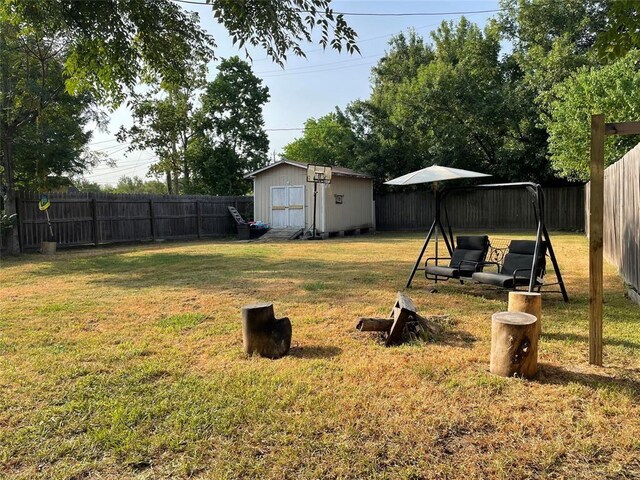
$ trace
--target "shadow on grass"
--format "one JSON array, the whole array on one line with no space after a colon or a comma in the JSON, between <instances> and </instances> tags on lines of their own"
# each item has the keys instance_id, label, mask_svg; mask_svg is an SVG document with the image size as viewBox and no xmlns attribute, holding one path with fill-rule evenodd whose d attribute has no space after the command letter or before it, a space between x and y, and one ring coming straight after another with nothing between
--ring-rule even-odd
<instances>
[{"instance_id":1,"label":"shadow on grass","mask_svg":"<svg viewBox=\"0 0 640 480\"><path fill-rule=\"evenodd\" d=\"M162 286L187 286L208 290L215 286L246 291L279 283L286 284L297 283L300 288L296 300L308 300L311 293L315 297L331 297L337 289L342 293L353 293L361 289L363 285L382 285L397 289L401 288L403 279L399 274L398 262L375 262L376 275L371 274L372 263L362 262L337 262L277 257L271 252L271 256L257 251L247 250L246 253L220 253L202 254L157 252L140 254L132 252L74 259L70 261L55 261L43 266L37 272L37 276L85 275L95 277L86 279L88 283L132 289ZM393 277L399 279L394 287L388 280Z\"/></svg>"},{"instance_id":2,"label":"shadow on grass","mask_svg":"<svg viewBox=\"0 0 640 480\"><path fill-rule=\"evenodd\" d=\"M544 333L543 331L542 336L547 339L574 343L581 343L586 344L590 341L588 335L583 335L571 333ZM603 340L605 344L607 344L619 346L634 349L640 349L640 343L627 340L624 340L607 337Z\"/></svg>"},{"instance_id":3,"label":"shadow on grass","mask_svg":"<svg viewBox=\"0 0 640 480\"><path fill-rule=\"evenodd\" d=\"M297 358L305 359L332 358L338 356L342 351L342 349L334 346L304 345L298 345L290 348L289 356Z\"/></svg>"},{"instance_id":4,"label":"shadow on grass","mask_svg":"<svg viewBox=\"0 0 640 480\"><path fill-rule=\"evenodd\" d=\"M566 370L560 367L554 366L547 364L541 364L538 381L543 384L562 385L567 385L573 383L580 384L594 389L611 388L627 395L637 400L640 398L640 381L634 378L614 377L590 373L584 373ZM638 370L630 370L630 373L637 374Z\"/></svg>"}]
</instances>

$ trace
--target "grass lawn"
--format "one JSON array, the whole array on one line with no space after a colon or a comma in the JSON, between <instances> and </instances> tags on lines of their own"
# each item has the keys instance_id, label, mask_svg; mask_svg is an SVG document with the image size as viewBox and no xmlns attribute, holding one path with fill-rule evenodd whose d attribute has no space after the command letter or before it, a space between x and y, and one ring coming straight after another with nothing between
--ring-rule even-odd
<instances>
[{"instance_id":1,"label":"grass lawn","mask_svg":"<svg viewBox=\"0 0 640 480\"><path fill-rule=\"evenodd\" d=\"M269 244L209 241L66 251L48 259L34 254L3 262L0 277L0 478L225 478L260 479L377 478L640 478L640 308L625 297L623 285L612 266L605 265L605 368L590 367L587 362L587 242L583 235L556 234L553 238L572 302L565 304L557 294L543 296L543 333L539 349L540 378L532 382L489 375L490 314L506 309L507 293L475 286L443 284L434 295L423 277L417 277L408 293L423 315L450 314L452 321L440 339L431 343L384 348L372 336L353 330L358 316L386 316L398 290L402 289L423 240L419 234L382 234L324 241ZM291 355L277 361L246 357L242 352L240 306L260 300L274 301L277 317L290 316L294 328Z\"/></svg>"}]
</instances>

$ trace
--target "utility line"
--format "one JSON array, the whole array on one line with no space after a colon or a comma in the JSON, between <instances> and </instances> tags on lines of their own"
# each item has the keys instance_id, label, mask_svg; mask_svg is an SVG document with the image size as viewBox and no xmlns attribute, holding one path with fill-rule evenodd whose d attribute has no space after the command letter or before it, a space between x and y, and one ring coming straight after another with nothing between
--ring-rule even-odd
<instances>
[{"instance_id":1,"label":"utility line","mask_svg":"<svg viewBox=\"0 0 640 480\"><path fill-rule=\"evenodd\" d=\"M353 12L333 11L332 15L355 16L435 16L458 15L476 14L485 13L495 13L501 11L501 9L490 9L486 10L464 11L436 12ZM214 6L210 3L192 0L172 0L176 2L187 4L207 6ZM312 13L311 11L295 9L295 13ZM317 11L318 14L322 14L325 12Z\"/></svg>"},{"instance_id":2,"label":"utility line","mask_svg":"<svg viewBox=\"0 0 640 480\"><path fill-rule=\"evenodd\" d=\"M325 69L286 73L279 74L263 75L261 78L265 79L296 75L311 74L321 73L340 70L357 67L368 66L374 65L378 62L377 61L369 62L356 64L337 67Z\"/></svg>"}]
</instances>

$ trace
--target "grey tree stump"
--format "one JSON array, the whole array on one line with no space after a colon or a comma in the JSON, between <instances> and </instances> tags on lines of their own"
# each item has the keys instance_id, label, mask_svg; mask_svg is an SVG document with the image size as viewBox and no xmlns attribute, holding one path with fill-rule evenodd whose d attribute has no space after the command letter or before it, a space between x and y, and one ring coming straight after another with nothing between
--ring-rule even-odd
<instances>
[{"instance_id":1,"label":"grey tree stump","mask_svg":"<svg viewBox=\"0 0 640 480\"><path fill-rule=\"evenodd\" d=\"M286 317L279 319L275 318L274 311L272 303L260 303L256 304L248 305L242 307L243 342L245 354L257 354L261 356L273 359L279 358L287 354L290 348L292 335L292 328L290 320Z\"/></svg>"},{"instance_id":2,"label":"grey tree stump","mask_svg":"<svg viewBox=\"0 0 640 480\"><path fill-rule=\"evenodd\" d=\"M492 332L490 366L491 373L501 376L508 377L516 376L529 379L535 377L537 373L538 334L537 319L534 315L521 312L501 312L492 314Z\"/></svg>"}]
</instances>

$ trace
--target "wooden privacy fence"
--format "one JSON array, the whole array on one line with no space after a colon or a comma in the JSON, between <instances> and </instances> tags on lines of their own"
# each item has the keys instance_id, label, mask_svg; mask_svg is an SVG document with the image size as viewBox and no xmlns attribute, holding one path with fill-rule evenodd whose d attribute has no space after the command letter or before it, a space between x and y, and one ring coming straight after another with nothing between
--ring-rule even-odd
<instances>
[{"instance_id":1,"label":"wooden privacy fence","mask_svg":"<svg viewBox=\"0 0 640 480\"><path fill-rule=\"evenodd\" d=\"M471 229L488 232L498 230L530 230L535 232L536 224L531 195L523 189L507 189L505 190L475 190L455 192L448 196L445 202L450 222L454 230ZM375 196L376 230L418 230L427 229L433 220L434 204L433 191L420 191L416 192L400 192ZM544 187L545 199L545 223L549 230L584 231L584 186Z\"/></svg>"},{"instance_id":2,"label":"wooden privacy fence","mask_svg":"<svg viewBox=\"0 0 640 480\"><path fill-rule=\"evenodd\" d=\"M617 267L622 278L638 292L640 292L640 143L616 163L606 168L604 174L603 248L605 258ZM586 205L589 205L590 182L585 191ZM587 207L584 214L588 218L589 212ZM589 234L587 221L587 235Z\"/></svg>"},{"instance_id":3,"label":"wooden privacy fence","mask_svg":"<svg viewBox=\"0 0 640 480\"><path fill-rule=\"evenodd\" d=\"M236 233L235 223L228 210L228 206L234 206L247 219L251 219L253 212L253 197L243 196L195 196L83 193L48 193L51 204L49 213L54 232L55 239L59 246L71 246L164 239L195 238L211 236L225 236ZM39 194L34 193L20 193L17 202L21 250L37 249L48 236L46 214L38 209Z\"/></svg>"}]
</instances>

